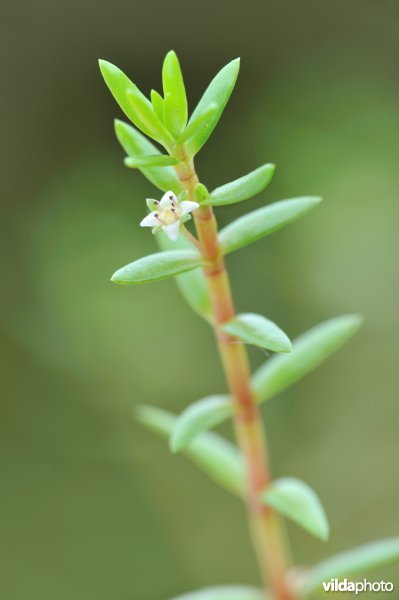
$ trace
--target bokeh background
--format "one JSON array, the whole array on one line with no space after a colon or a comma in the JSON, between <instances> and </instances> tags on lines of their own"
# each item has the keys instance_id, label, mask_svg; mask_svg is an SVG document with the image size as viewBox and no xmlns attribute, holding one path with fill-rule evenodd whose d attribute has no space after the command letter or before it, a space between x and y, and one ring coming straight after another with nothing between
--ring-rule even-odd
<instances>
[{"instance_id":1,"label":"bokeh background","mask_svg":"<svg viewBox=\"0 0 399 600\"><path fill-rule=\"evenodd\" d=\"M332 538L325 546L289 524L296 561L307 565L344 548L398 533L398 281L399 3L395 0L330 0L162 1L20 0L3 0L1 10L2 208L0 250L2 282L0 326L2 398L0 408L0 583L1 597L12 600L162 600L195 587L228 582L258 583L258 576L241 505L180 457L172 457L164 442L141 430L131 419L131 406L145 402L177 411L194 400L225 388L210 330L186 306L171 281L135 288L112 286L108 278L116 268L156 248L152 236L136 227L145 212L144 198L155 192L139 173L123 168L123 154L114 138L112 119L122 116L98 74L97 57L108 59L123 68L145 92L160 87L161 60L170 47L178 52L186 78L191 109L214 74L225 63L240 54L243 70L225 115L197 160L198 172L210 189L270 161L277 163L276 177L266 192L245 204L217 211L222 225L248 210L279 199L308 194L322 194L326 202L307 217L228 259L238 308L268 314L293 337L318 322L341 313L362 312L366 321L361 333L317 371L264 408L275 474L304 478L318 490L331 520ZM373 579L399 580L397 568L379 572ZM250 352L254 368L266 359L262 352Z\"/></svg>"}]
</instances>

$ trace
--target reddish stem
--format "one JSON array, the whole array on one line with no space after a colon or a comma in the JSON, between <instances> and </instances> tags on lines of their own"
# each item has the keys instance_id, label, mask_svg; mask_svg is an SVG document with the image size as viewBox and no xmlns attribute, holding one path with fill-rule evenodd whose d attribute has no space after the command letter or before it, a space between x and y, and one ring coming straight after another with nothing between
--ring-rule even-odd
<instances>
[{"instance_id":1,"label":"reddish stem","mask_svg":"<svg viewBox=\"0 0 399 600\"><path fill-rule=\"evenodd\" d=\"M221 326L235 316L235 312L229 280L217 234L217 224L212 208L203 206L195 211L194 219L200 245L200 250L206 262L204 270L213 309L214 327L224 371L235 406L234 422L237 440L245 462L247 477L247 486L246 495L251 533L263 578L269 585L275 600L293 600L293 595L286 580L287 566L286 551L278 518L274 511L263 504L260 495L270 482L270 471L267 458L267 449L260 411L254 399L250 384L250 371L248 357L245 345L222 331ZM193 164L179 165L176 170L191 199L194 199L194 190L198 180Z\"/></svg>"}]
</instances>

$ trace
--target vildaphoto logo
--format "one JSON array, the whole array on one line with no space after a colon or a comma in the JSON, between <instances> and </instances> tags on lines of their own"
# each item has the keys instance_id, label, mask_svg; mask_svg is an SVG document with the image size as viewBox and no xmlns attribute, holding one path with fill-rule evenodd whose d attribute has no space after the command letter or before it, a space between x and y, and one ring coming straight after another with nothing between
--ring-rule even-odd
<instances>
[{"instance_id":1,"label":"vildaphoto logo","mask_svg":"<svg viewBox=\"0 0 399 600\"><path fill-rule=\"evenodd\" d=\"M344 580L332 579L330 581L322 583L325 592L349 592L357 594L364 592L392 592L394 589L394 583L382 581L376 582L371 582L367 580L353 582L345 578Z\"/></svg>"}]
</instances>

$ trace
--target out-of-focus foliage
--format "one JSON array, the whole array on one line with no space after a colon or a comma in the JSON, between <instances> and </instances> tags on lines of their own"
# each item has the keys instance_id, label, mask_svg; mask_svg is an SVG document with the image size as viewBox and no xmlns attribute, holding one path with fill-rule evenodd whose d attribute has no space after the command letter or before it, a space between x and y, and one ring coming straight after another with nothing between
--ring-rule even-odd
<instances>
[{"instance_id":1,"label":"out-of-focus foliage","mask_svg":"<svg viewBox=\"0 0 399 600\"><path fill-rule=\"evenodd\" d=\"M1 261L3 289L1 300L2 394L0 422L2 537L0 590L7 600L97 600L121 599L160 600L190 590L235 579L256 585L257 576L240 505L179 458L169 457L164 446L130 420L131 405L145 403L168 407L179 414L188 403L224 387L210 330L189 311L170 280L151 286L118 288L108 281L116 268L156 249L152 236L137 227L146 212L145 199L158 193L139 174L122 166L123 153L115 143L109 116L122 117L98 75L96 59L104 55L130 73L139 73L139 84L148 94L163 54L173 45L183 62L190 113L218 67L239 54L245 65L232 101L196 163L202 179L210 191L268 161L277 164L276 174L267 189L244 205L223 207L222 226L249 210L299 194L320 194L325 200L313 213L228 259L239 312L254 310L283 325L291 340L316 323L355 310L366 317L362 332L332 359L264 408L276 478L290 474L306 481L321 494L334 536L323 546L292 524L293 552L308 564L372 538L394 535L398 528L397 440L398 264L399 176L397 166L399 120L397 71L398 17L387 2L330 2L279 0L228 5L232 16L226 29L226 3L202 2L196 16L197 36L183 1L145 6L118 1L111 3L6 3L2 20L3 68L3 144ZM263 350L250 352L254 368L265 362ZM380 577L394 580L396 569L387 568Z\"/></svg>"}]
</instances>

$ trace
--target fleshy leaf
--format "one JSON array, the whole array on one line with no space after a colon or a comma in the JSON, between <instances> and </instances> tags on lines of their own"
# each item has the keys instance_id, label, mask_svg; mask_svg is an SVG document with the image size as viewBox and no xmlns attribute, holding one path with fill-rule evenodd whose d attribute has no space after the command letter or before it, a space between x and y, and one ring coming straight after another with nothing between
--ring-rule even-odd
<instances>
[{"instance_id":1,"label":"fleshy leaf","mask_svg":"<svg viewBox=\"0 0 399 600\"><path fill-rule=\"evenodd\" d=\"M312 567L307 573L303 583L300 588L300 597L307 597L313 593L322 591L322 582L327 582L333 578L337 578L348 577L354 575L360 575L363 577L370 571L399 562L399 537L394 537L383 540L375 541L341 553L326 559Z\"/></svg>"},{"instance_id":2,"label":"fleshy leaf","mask_svg":"<svg viewBox=\"0 0 399 600\"><path fill-rule=\"evenodd\" d=\"M202 470L213 480L233 494L242 497L244 493L244 464L240 452L228 441L214 433L208 432L200 434L184 449L184 453ZM176 417L170 413L154 407L142 406L135 410L135 415L138 421L149 429L168 439L173 431L176 421Z\"/></svg>"},{"instance_id":3,"label":"fleshy leaf","mask_svg":"<svg viewBox=\"0 0 399 600\"><path fill-rule=\"evenodd\" d=\"M147 135L150 135L150 131L140 120L136 112L133 108L127 97L128 90L135 93L145 102L146 100L143 94L139 91L137 87L118 67L107 61L103 60L99 60L99 65L101 73L107 85L118 104L129 119Z\"/></svg>"},{"instance_id":4,"label":"fleshy leaf","mask_svg":"<svg viewBox=\"0 0 399 600\"><path fill-rule=\"evenodd\" d=\"M299 198L291 199L280 201L253 211L239 218L220 231L219 238L224 254L231 252L248 245L290 223L306 213L318 204L322 199L318 197L301 197Z\"/></svg>"},{"instance_id":5,"label":"fleshy leaf","mask_svg":"<svg viewBox=\"0 0 399 600\"><path fill-rule=\"evenodd\" d=\"M194 193L195 201L196 201L200 204L205 204L206 199L209 195L209 193L205 185L201 183L199 183L195 186Z\"/></svg>"},{"instance_id":6,"label":"fleshy leaf","mask_svg":"<svg viewBox=\"0 0 399 600\"><path fill-rule=\"evenodd\" d=\"M265 592L259 589L247 586L233 585L228 586L221 586L203 589L177 596L170 600L267 600Z\"/></svg>"},{"instance_id":7,"label":"fleshy leaf","mask_svg":"<svg viewBox=\"0 0 399 600\"><path fill-rule=\"evenodd\" d=\"M163 145L173 144L173 138L168 130L157 116L151 103L146 97L141 94L137 88L127 89L126 95L135 115L136 115L135 125L145 133Z\"/></svg>"},{"instance_id":8,"label":"fleshy leaf","mask_svg":"<svg viewBox=\"0 0 399 600\"><path fill-rule=\"evenodd\" d=\"M152 254L139 259L119 269L112 275L111 279L114 283L125 284L138 284L150 282L177 275L178 274L199 267L202 263L201 258L197 252L193 251L171 250Z\"/></svg>"},{"instance_id":9,"label":"fleshy leaf","mask_svg":"<svg viewBox=\"0 0 399 600\"><path fill-rule=\"evenodd\" d=\"M207 136L209 128L212 126L212 120L218 109L216 102L211 102L208 107L204 111L199 118L194 121L189 123L179 138L177 143L182 144L193 137L200 140Z\"/></svg>"},{"instance_id":10,"label":"fleshy leaf","mask_svg":"<svg viewBox=\"0 0 399 600\"><path fill-rule=\"evenodd\" d=\"M194 156L198 152L208 139L219 120L233 90L239 71L239 59L235 59L222 68L209 85L190 118L188 126L195 131L198 126L198 130L202 131L201 135L194 134L187 141L187 149L190 156ZM216 104L216 110L207 117L209 125L204 135L203 128L199 124L203 119L204 113L208 112L211 104Z\"/></svg>"},{"instance_id":11,"label":"fleshy leaf","mask_svg":"<svg viewBox=\"0 0 399 600\"><path fill-rule=\"evenodd\" d=\"M212 310L206 281L202 269L197 269L178 275L175 280L179 289L189 306L200 316L208 321L212 321ZM165 234L161 233L155 237L163 250L178 249L187 250L192 249L192 245L181 235L176 242L171 241Z\"/></svg>"},{"instance_id":12,"label":"fleshy leaf","mask_svg":"<svg viewBox=\"0 0 399 600\"><path fill-rule=\"evenodd\" d=\"M252 379L252 387L259 403L267 400L289 387L319 365L351 338L361 325L363 319L358 315L345 315L328 320L314 327L297 338L293 343L293 351L287 355L272 356L264 365L257 370Z\"/></svg>"},{"instance_id":13,"label":"fleshy leaf","mask_svg":"<svg viewBox=\"0 0 399 600\"><path fill-rule=\"evenodd\" d=\"M246 343L268 349L275 352L290 352L292 348L291 343L288 337L275 323L260 315L252 313L243 313L238 315L234 318L221 326L221 329L228 334L238 338Z\"/></svg>"},{"instance_id":14,"label":"fleshy leaf","mask_svg":"<svg viewBox=\"0 0 399 600\"><path fill-rule=\"evenodd\" d=\"M160 94L155 90L153 89L150 96L151 98L151 102L155 113L161 122L163 121L163 108L164 100Z\"/></svg>"},{"instance_id":15,"label":"fleshy leaf","mask_svg":"<svg viewBox=\"0 0 399 600\"><path fill-rule=\"evenodd\" d=\"M149 155L161 155L158 149L145 137L138 131L130 125L119 120L115 120L115 131L118 141L129 156L133 158L139 157L143 158ZM182 186L176 174L175 170L171 167L140 167L140 170L150 182L164 192L171 190L177 195L181 192Z\"/></svg>"},{"instance_id":16,"label":"fleshy leaf","mask_svg":"<svg viewBox=\"0 0 399 600\"><path fill-rule=\"evenodd\" d=\"M214 395L202 399L188 406L177 418L170 440L170 447L173 452L177 452L187 447L198 434L212 428L227 419L233 412L232 398L227 395Z\"/></svg>"},{"instance_id":17,"label":"fleshy leaf","mask_svg":"<svg viewBox=\"0 0 399 600\"><path fill-rule=\"evenodd\" d=\"M186 126L188 113L186 92L179 62L177 57L174 51L170 51L166 56L163 65L162 76L163 82L164 96L163 119L166 126L172 134L176 138L180 135Z\"/></svg>"},{"instance_id":18,"label":"fleshy leaf","mask_svg":"<svg viewBox=\"0 0 399 600\"><path fill-rule=\"evenodd\" d=\"M139 168L155 166L169 166L173 165L178 164L179 161L171 156L159 154L155 154L138 157L128 157L124 159L124 163L127 167L132 168Z\"/></svg>"},{"instance_id":19,"label":"fleshy leaf","mask_svg":"<svg viewBox=\"0 0 399 600\"><path fill-rule=\"evenodd\" d=\"M312 488L302 481L295 478L285 478L274 481L262 494L262 501L276 510L281 514L297 523L310 533L324 541L328 540L329 534L329 525L324 510L318 497Z\"/></svg>"},{"instance_id":20,"label":"fleshy leaf","mask_svg":"<svg viewBox=\"0 0 399 600\"><path fill-rule=\"evenodd\" d=\"M247 175L213 190L204 202L207 205L218 206L236 203L250 198L261 192L270 182L275 172L275 165L271 164L265 164Z\"/></svg>"}]
</instances>

